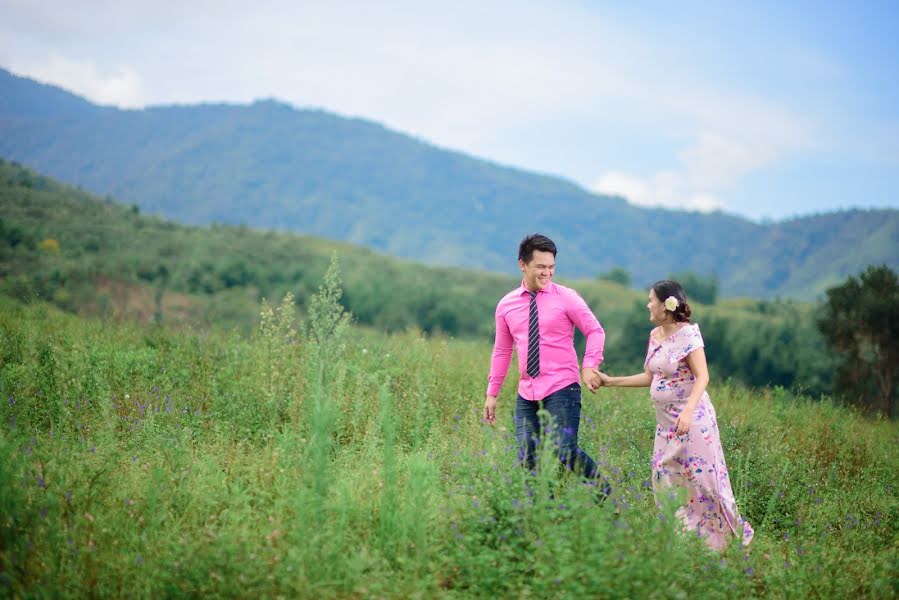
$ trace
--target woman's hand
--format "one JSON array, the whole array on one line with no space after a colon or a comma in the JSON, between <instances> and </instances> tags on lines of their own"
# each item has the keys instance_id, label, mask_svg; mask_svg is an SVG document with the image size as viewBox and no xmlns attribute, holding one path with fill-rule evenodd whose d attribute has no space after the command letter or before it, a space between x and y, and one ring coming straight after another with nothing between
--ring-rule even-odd
<instances>
[{"instance_id":1,"label":"woman's hand","mask_svg":"<svg viewBox=\"0 0 899 600\"><path fill-rule=\"evenodd\" d=\"M693 408L684 408L680 413L675 423L677 429L676 431L677 435L683 435L688 433L693 421Z\"/></svg>"},{"instance_id":2,"label":"woman's hand","mask_svg":"<svg viewBox=\"0 0 899 600\"><path fill-rule=\"evenodd\" d=\"M611 382L612 377L600 371L598 375L601 381L601 385L605 387L611 387L612 383Z\"/></svg>"}]
</instances>

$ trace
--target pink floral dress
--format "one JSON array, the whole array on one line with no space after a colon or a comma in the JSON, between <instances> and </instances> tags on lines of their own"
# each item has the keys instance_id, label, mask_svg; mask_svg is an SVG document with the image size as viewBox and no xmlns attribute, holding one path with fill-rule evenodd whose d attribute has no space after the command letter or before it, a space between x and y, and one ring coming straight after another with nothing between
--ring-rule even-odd
<instances>
[{"instance_id":1,"label":"pink floral dress","mask_svg":"<svg viewBox=\"0 0 899 600\"><path fill-rule=\"evenodd\" d=\"M721 445L715 411L708 394L704 392L695 410L689 433L677 436L675 422L691 393L695 379L686 359L689 353L704 346L698 325L687 324L660 343L651 333L644 366L652 376L650 387L650 397L655 408L657 423L652 461L653 489L658 499L670 487L685 487L688 491L687 504L677 511L677 516L684 521L686 529L703 537L711 548L723 550L732 537L738 537L747 545L755 534L749 523L741 518L738 512Z\"/></svg>"}]
</instances>

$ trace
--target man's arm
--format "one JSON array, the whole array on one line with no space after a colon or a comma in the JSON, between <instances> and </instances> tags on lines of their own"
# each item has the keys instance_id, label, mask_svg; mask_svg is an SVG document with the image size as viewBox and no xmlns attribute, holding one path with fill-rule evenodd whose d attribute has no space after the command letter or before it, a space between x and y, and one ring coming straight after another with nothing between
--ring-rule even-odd
<instances>
[{"instance_id":1,"label":"man's arm","mask_svg":"<svg viewBox=\"0 0 899 600\"><path fill-rule=\"evenodd\" d=\"M495 342L492 356L484 409L484 420L491 424L495 423L496 398L502 386L510 364L513 347L513 338L505 320L498 307L495 315L496 327Z\"/></svg>"},{"instance_id":2,"label":"man's arm","mask_svg":"<svg viewBox=\"0 0 899 600\"><path fill-rule=\"evenodd\" d=\"M580 295L573 293L570 298L570 303L568 309L569 318L584 335L586 339L586 346L582 366L582 379L591 391L595 393L596 389L601 386L602 382L596 370L603 360L603 354L605 338L605 332L598 320Z\"/></svg>"}]
</instances>

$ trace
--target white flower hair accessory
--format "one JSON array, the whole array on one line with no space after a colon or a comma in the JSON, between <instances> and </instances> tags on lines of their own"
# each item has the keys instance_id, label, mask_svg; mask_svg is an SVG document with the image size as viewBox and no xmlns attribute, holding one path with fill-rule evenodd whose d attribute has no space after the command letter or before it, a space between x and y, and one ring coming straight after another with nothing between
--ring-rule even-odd
<instances>
[{"instance_id":1,"label":"white flower hair accessory","mask_svg":"<svg viewBox=\"0 0 899 600\"><path fill-rule=\"evenodd\" d=\"M664 305L667 310L673 313L679 305L679 301L674 296L670 296L664 301Z\"/></svg>"}]
</instances>

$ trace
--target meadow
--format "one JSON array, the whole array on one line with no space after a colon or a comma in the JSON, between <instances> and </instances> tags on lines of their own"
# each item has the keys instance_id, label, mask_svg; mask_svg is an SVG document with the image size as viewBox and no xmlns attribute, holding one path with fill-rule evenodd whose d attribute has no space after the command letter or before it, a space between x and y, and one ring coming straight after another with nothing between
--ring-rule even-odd
<instances>
[{"instance_id":1,"label":"meadow","mask_svg":"<svg viewBox=\"0 0 899 600\"><path fill-rule=\"evenodd\" d=\"M461 340L414 330L387 335L354 326L340 307L339 277L331 270L300 320L291 298L263 310L253 334L78 317L44 303L0 298L0 590L5 597L530 598L734 598L895 598L899 568L898 424L863 416L826 398L809 398L778 388L752 389L733 382L715 381L710 389L739 506L757 532L751 547L732 546L723 557L677 529L669 502L657 509L648 479L655 421L647 390L614 389L584 394L580 444L597 459L615 488L611 500L597 506L588 487L561 470L549 452L543 452L535 482L517 467L511 414L516 386L514 366L500 397L497 424L491 428L480 420L492 339Z\"/></svg>"}]
</instances>

